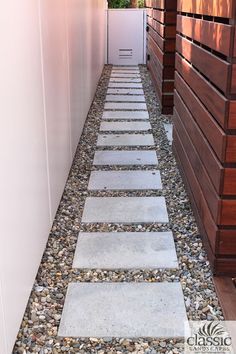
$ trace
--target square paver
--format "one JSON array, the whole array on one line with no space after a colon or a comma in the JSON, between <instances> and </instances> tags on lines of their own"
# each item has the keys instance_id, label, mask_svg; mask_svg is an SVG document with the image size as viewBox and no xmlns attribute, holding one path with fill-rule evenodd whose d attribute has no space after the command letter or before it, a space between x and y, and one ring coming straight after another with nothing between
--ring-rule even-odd
<instances>
[{"instance_id":1,"label":"square paver","mask_svg":"<svg viewBox=\"0 0 236 354\"><path fill-rule=\"evenodd\" d=\"M119 120L147 120L149 119L149 115L148 111L104 111L102 117L102 119L107 119L114 120L118 119Z\"/></svg>"},{"instance_id":2,"label":"square paver","mask_svg":"<svg viewBox=\"0 0 236 354\"><path fill-rule=\"evenodd\" d=\"M124 89L126 88L120 89L110 88L109 90L108 88L107 94L112 94L112 95L116 94L129 95L144 95L144 93L143 89L134 89L130 88Z\"/></svg>"},{"instance_id":3,"label":"square paver","mask_svg":"<svg viewBox=\"0 0 236 354\"><path fill-rule=\"evenodd\" d=\"M138 83L128 82L130 83L124 82L109 82L108 87L109 88L139 88L139 89L143 88L142 83Z\"/></svg>"},{"instance_id":4,"label":"square paver","mask_svg":"<svg viewBox=\"0 0 236 354\"><path fill-rule=\"evenodd\" d=\"M111 77L109 81L111 82L109 83L115 83L119 82L118 83L122 82L123 84L123 82L126 83L124 82L131 83L139 83L143 82L141 80L141 78L131 78L125 77L127 78L123 77L125 78L115 78Z\"/></svg>"},{"instance_id":5,"label":"square paver","mask_svg":"<svg viewBox=\"0 0 236 354\"><path fill-rule=\"evenodd\" d=\"M109 102L145 102L145 97L140 95L107 95L106 97L106 101Z\"/></svg>"},{"instance_id":6,"label":"square paver","mask_svg":"<svg viewBox=\"0 0 236 354\"><path fill-rule=\"evenodd\" d=\"M152 134L119 134L108 134L106 135L98 135L97 145L98 147L113 146L155 146L154 140Z\"/></svg>"},{"instance_id":7,"label":"square paver","mask_svg":"<svg viewBox=\"0 0 236 354\"><path fill-rule=\"evenodd\" d=\"M146 103L128 103L124 102L124 103L111 102L107 102L106 104L105 102L105 110L147 110L147 106Z\"/></svg>"},{"instance_id":8,"label":"square paver","mask_svg":"<svg viewBox=\"0 0 236 354\"><path fill-rule=\"evenodd\" d=\"M158 165L158 161L157 156L155 151L96 151L95 154L94 158L93 165L98 166L113 166L142 165Z\"/></svg>"},{"instance_id":9,"label":"square paver","mask_svg":"<svg viewBox=\"0 0 236 354\"><path fill-rule=\"evenodd\" d=\"M162 185L161 181L160 172L156 170L151 171L92 171L91 174L88 186L88 190L157 190L162 189Z\"/></svg>"},{"instance_id":10,"label":"square paver","mask_svg":"<svg viewBox=\"0 0 236 354\"><path fill-rule=\"evenodd\" d=\"M126 224L141 223L168 223L168 216L164 197L88 197L86 200L82 220L85 223L122 223Z\"/></svg>"},{"instance_id":11,"label":"square paver","mask_svg":"<svg viewBox=\"0 0 236 354\"><path fill-rule=\"evenodd\" d=\"M109 337L124 338L175 338L184 337L184 324L187 319L182 289L180 283L123 283L70 283L67 292L66 299L58 335L60 337L84 337L105 338Z\"/></svg>"},{"instance_id":12,"label":"square paver","mask_svg":"<svg viewBox=\"0 0 236 354\"><path fill-rule=\"evenodd\" d=\"M178 263L173 236L171 232L137 232L139 233L131 232L117 233L80 233L78 239L73 265L73 268L84 269L139 269L178 268Z\"/></svg>"},{"instance_id":13,"label":"square paver","mask_svg":"<svg viewBox=\"0 0 236 354\"><path fill-rule=\"evenodd\" d=\"M167 138L170 144L172 144L173 138L173 125L171 124L164 124L164 128L166 132Z\"/></svg>"},{"instance_id":14,"label":"square paver","mask_svg":"<svg viewBox=\"0 0 236 354\"><path fill-rule=\"evenodd\" d=\"M144 131L151 130L152 128L150 123L148 122L138 122L140 121L130 122L125 121L123 122L113 122L104 121L106 122L102 122L100 126L100 131Z\"/></svg>"}]
</instances>

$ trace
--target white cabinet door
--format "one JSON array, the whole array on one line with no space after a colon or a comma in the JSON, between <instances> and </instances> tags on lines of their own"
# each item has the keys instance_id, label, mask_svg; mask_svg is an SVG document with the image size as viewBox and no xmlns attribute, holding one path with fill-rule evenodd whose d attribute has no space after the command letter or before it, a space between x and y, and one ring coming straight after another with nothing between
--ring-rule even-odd
<instances>
[{"instance_id":1,"label":"white cabinet door","mask_svg":"<svg viewBox=\"0 0 236 354\"><path fill-rule=\"evenodd\" d=\"M127 9L111 10L111 8L108 12L108 63L115 65L132 65L145 64L146 60L145 55L145 44L146 40L145 35L146 35L145 28L145 10L141 9Z\"/></svg>"}]
</instances>

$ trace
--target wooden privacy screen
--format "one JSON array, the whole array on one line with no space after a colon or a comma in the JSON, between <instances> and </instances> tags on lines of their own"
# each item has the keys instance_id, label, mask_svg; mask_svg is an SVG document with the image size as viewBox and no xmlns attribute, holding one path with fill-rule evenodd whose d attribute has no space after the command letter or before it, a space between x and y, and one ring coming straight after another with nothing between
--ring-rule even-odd
<instances>
[{"instance_id":1,"label":"wooden privacy screen","mask_svg":"<svg viewBox=\"0 0 236 354\"><path fill-rule=\"evenodd\" d=\"M178 0L177 11L176 68L175 76L174 113L174 150L191 197L200 229L203 235L212 267L215 274L236 275L236 51L235 0Z\"/></svg>"},{"instance_id":2,"label":"wooden privacy screen","mask_svg":"<svg viewBox=\"0 0 236 354\"><path fill-rule=\"evenodd\" d=\"M176 21L176 16L177 0L146 0L147 14L147 66L150 71L157 95L161 105L161 112L164 114L173 114L173 106L174 76L175 54Z\"/></svg>"}]
</instances>

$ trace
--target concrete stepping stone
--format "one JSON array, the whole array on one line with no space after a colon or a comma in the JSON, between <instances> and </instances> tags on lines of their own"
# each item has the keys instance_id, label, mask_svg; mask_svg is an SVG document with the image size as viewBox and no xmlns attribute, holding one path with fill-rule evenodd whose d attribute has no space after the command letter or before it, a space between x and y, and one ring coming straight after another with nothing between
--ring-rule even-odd
<instances>
[{"instance_id":1,"label":"concrete stepping stone","mask_svg":"<svg viewBox=\"0 0 236 354\"><path fill-rule=\"evenodd\" d=\"M145 97L140 95L139 96L129 95L107 95L106 97L106 101L109 102L145 102Z\"/></svg>"},{"instance_id":2,"label":"concrete stepping stone","mask_svg":"<svg viewBox=\"0 0 236 354\"><path fill-rule=\"evenodd\" d=\"M88 190L157 190L162 189L162 186L160 172L156 170L151 171L92 171L89 182L88 186Z\"/></svg>"},{"instance_id":3,"label":"concrete stepping stone","mask_svg":"<svg viewBox=\"0 0 236 354\"><path fill-rule=\"evenodd\" d=\"M93 165L98 166L111 166L142 165L158 165L158 161L157 156L155 151L96 151L95 154L94 158Z\"/></svg>"},{"instance_id":4,"label":"concrete stepping stone","mask_svg":"<svg viewBox=\"0 0 236 354\"><path fill-rule=\"evenodd\" d=\"M138 122L134 121L136 122L102 122L100 126L100 131L144 131L151 130L151 124L148 122Z\"/></svg>"},{"instance_id":5,"label":"concrete stepping stone","mask_svg":"<svg viewBox=\"0 0 236 354\"><path fill-rule=\"evenodd\" d=\"M164 128L167 136L167 138L170 144L172 144L173 140L173 125L171 124L166 124L168 123L164 124Z\"/></svg>"},{"instance_id":6,"label":"concrete stepping stone","mask_svg":"<svg viewBox=\"0 0 236 354\"><path fill-rule=\"evenodd\" d=\"M121 120L125 119L130 120L147 120L149 119L149 115L148 111L104 111L103 114L102 119L117 119Z\"/></svg>"},{"instance_id":7,"label":"concrete stepping stone","mask_svg":"<svg viewBox=\"0 0 236 354\"><path fill-rule=\"evenodd\" d=\"M140 74L136 73L126 73L122 72L122 73L113 72L110 77L113 78L130 78L134 79L136 78L141 79L141 78Z\"/></svg>"},{"instance_id":8,"label":"concrete stepping stone","mask_svg":"<svg viewBox=\"0 0 236 354\"><path fill-rule=\"evenodd\" d=\"M178 268L178 263L173 236L171 232L145 232L103 233L80 233L78 239L73 265L73 268L84 269L107 269L111 270L124 269L152 269L165 268L172 269Z\"/></svg>"},{"instance_id":9,"label":"concrete stepping stone","mask_svg":"<svg viewBox=\"0 0 236 354\"><path fill-rule=\"evenodd\" d=\"M139 74L140 76L140 71L135 69L131 70L123 70L113 69L111 73L111 75L114 74L128 74L126 75L133 74Z\"/></svg>"},{"instance_id":10,"label":"concrete stepping stone","mask_svg":"<svg viewBox=\"0 0 236 354\"><path fill-rule=\"evenodd\" d=\"M141 89L134 89L130 88L129 90L129 88L125 89L114 89L110 88L109 90L108 88L107 94L114 94L112 95L116 94L129 95L144 95L144 91Z\"/></svg>"},{"instance_id":11,"label":"concrete stepping stone","mask_svg":"<svg viewBox=\"0 0 236 354\"><path fill-rule=\"evenodd\" d=\"M111 77L109 81L112 83L112 82L114 83L118 83L116 82L121 83L119 82L126 83L124 82L131 83L139 83L143 82L141 80L141 78L124 78L126 77L122 78L113 78Z\"/></svg>"},{"instance_id":12,"label":"concrete stepping stone","mask_svg":"<svg viewBox=\"0 0 236 354\"><path fill-rule=\"evenodd\" d=\"M131 103L123 102L125 103L113 102L106 102L105 105L104 109L107 110L147 110L147 107L146 103Z\"/></svg>"},{"instance_id":13,"label":"concrete stepping stone","mask_svg":"<svg viewBox=\"0 0 236 354\"><path fill-rule=\"evenodd\" d=\"M139 89L143 88L142 83L138 83L128 82L130 83L124 82L109 82L108 87L109 88L139 88Z\"/></svg>"},{"instance_id":14,"label":"concrete stepping stone","mask_svg":"<svg viewBox=\"0 0 236 354\"><path fill-rule=\"evenodd\" d=\"M152 134L144 134L146 135L140 134L122 134L118 135L114 134L108 134L106 135L98 135L97 145L98 147L115 146L155 146L155 144L154 139Z\"/></svg>"},{"instance_id":15,"label":"concrete stepping stone","mask_svg":"<svg viewBox=\"0 0 236 354\"><path fill-rule=\"evenodd\" d=\"M82 223L121 223L129 225L135 223L168 223L168 216L164 197L88 197L86 200L82 218Z\"/></svg>"},{"instance_id":16,"label":"concrete stepping stone","mask_svg":"<svg viewBox=\"0 0 236 354\"><path fill-rule=\"evenodd\" d=\"M114 66L113 65L112 70L132 70L136 69L134 70L139 70L139 66Z\"/></svg>"},{"instance_id":17,"label":"concrete stepping stone","mask_svg":"<svg viewBox=\"0 0 236 354\"><path fill-rule=\"evenodd\" d=\"M184 325L187 320L183 294L180 283L123 283L75 283L69 284L64 308L58 334L59 337L73 337L77 338L84 337L105 338L109 337L124 338L177 338L184 337Z\"/></svg>"}]
</instances>

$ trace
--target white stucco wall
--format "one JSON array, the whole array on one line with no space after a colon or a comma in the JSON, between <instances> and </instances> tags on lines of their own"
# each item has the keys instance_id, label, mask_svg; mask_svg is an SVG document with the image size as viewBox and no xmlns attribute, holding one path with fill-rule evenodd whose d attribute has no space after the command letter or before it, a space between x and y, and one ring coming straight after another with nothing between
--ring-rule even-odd
<instances>
[{"instance_id":1,"label":"white stucco wall","mask_svg":"<svg viewBox=\"0 0 236 354\"><path fill-rule=\"evenodd\" d=\"M10 354L17 334L46 243L52 222L58 206L73 158L93 96L105 62L105 0L5 0L1 2L0 23L1 54L0 59L0 159L1 164L0 183L0 221L1 225L0 240L0 354Z\"/></svg>"}]
</instances>

